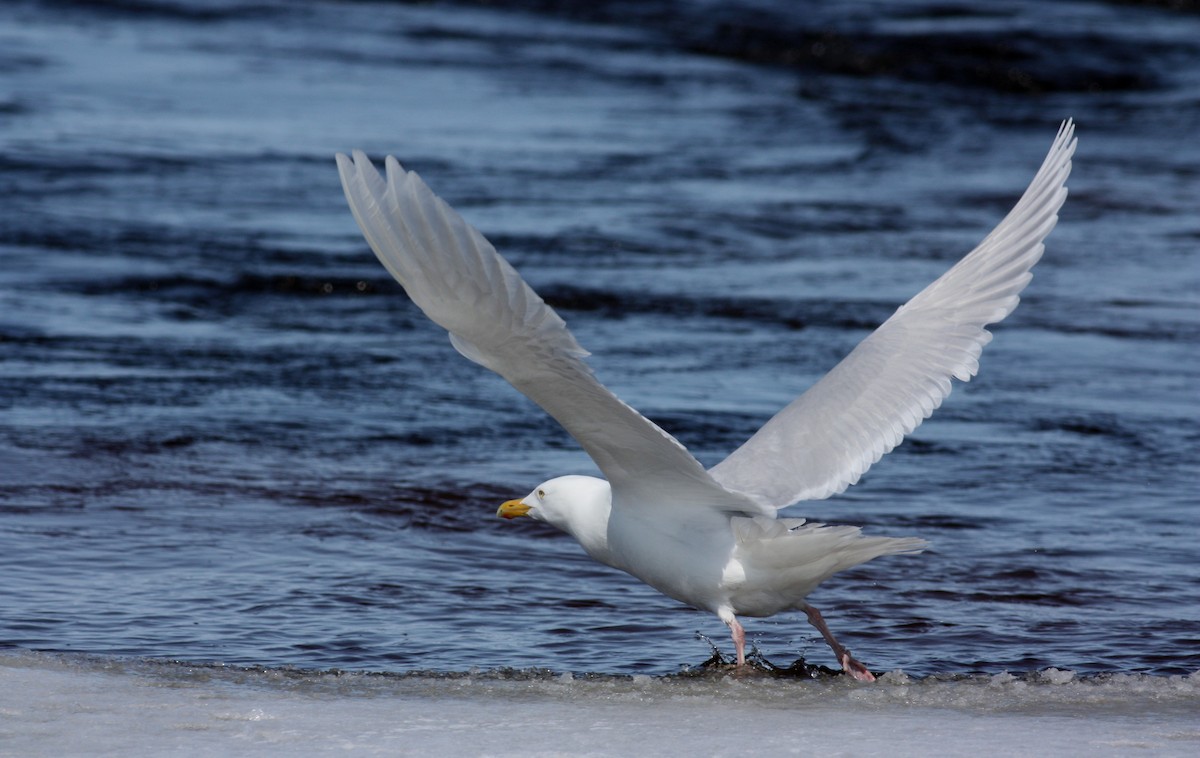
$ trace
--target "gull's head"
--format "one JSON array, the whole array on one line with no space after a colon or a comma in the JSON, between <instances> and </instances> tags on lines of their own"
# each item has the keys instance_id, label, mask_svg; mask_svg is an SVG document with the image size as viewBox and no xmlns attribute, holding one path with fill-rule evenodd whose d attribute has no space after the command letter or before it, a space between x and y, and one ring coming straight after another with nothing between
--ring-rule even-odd
<instances>
[{"instance_id":1,"label":"gull's head","mask_svg":"<svg viewBox=\"0 0 1200 758\"><path fill-rule=\"evenodd\" d=\"M578 537L581 530L606 527L611 499L609 484L604 480L586 476L570 475L552 479L542 483L524 498L504 502L497 511L497 516L508 519L524 516L548 523Z\"/></svg>"}]
</instances>

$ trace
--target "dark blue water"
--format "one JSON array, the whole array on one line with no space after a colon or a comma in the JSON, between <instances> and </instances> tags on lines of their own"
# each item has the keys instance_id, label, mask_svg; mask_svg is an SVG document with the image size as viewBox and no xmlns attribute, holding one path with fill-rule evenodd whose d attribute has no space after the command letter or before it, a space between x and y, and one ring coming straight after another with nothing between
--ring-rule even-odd
<instances>
[{"instance_id":1,"label":"dark blue water","mask_svg":"<svg viewBox=\"0 0 1200 758\"><path fill-rule=\"evenodd\" d=\"M932 541L925 555L883 559L833 578L810 598L857 656L873 668L921 675L1044 669L1175 674L1200 670L1200 529L1197 522L1200 359L1200 14L1131 3L780 3L518 4L286 3L255 0L4 3L0 21L0 647L255 665L412 672L535 667L577 672L666 674L710 657L704 634L728 649L725 626L586 558L572 540L536 523L500 523L494 508L552 475L594 470L566 434L503 381L461 358L374 261L345 206L331 155L352 148L397 155L477 225L569 322L604 382L713 465L828 369L874 326L971 248L1004 215L1033 175L1063 117L1076 118L1080 139L1068 202L1019 310L998 328L978 376L844 496L791 509L798 515ZM796 615L750 622L748 635L772 662L834 663L816 632Z\"/></svg>"}]
</instances>

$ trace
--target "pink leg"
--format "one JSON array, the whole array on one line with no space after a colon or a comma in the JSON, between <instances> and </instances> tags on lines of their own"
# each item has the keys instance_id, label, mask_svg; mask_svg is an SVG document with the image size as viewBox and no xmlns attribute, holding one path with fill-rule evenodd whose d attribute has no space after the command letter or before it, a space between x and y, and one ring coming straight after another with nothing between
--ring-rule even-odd
<instances>
[{"instance_id":1,"label":"pink leg","mask_svg":"<svg viewBox=\"0 0 1200 758\"><path fill-rule=\"evenodd\" d=\"M732 639L735 645L737 660L736 665L739 667L743 666L745 662L744 650L745 638L744 630L741 624L734 618L730 626Z\"/></svg>"},{"instance_id":2,"label":"pink leg","mask_svg":"<svg viewBox=\"0 0 1200 758\"><path fill-rule=\"evenodd\" d=\"M863 664L851 657L849 651L840 644L829 630L823 618L817 609L811 606L806 606L805 610L811 624L819 631L834 653L837 659L846 673L858 681L870 682L875 681L875 677Z\"/></svg>"},{"instance_id":3,"label":"pink leg","mask_svg":"<svg viewBox=\"0 0 1200 758\"><path fill-rule=\"evenodd\" d=\"M736 665L739 667L743 666L745 662L744 648L745 642L745 636L744 629L738 621L731 611L722 609L718 614L722 621L728 625L731 631L731 636L735 646L737 659Z\"/></svg>"}]
</instances>

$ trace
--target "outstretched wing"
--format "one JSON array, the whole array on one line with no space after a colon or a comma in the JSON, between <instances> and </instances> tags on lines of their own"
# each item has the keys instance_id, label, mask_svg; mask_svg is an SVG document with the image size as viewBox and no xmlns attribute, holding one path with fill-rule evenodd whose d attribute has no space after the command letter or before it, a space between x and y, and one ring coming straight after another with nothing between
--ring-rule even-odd
<instances>
[{"instance_id":1,"label":"outstretched wing","mask_svg":"<svg viewBox=\"0 0 1200 758\"><path fill-rule=\"evenodd\" d=\"M482 235L428 188L416 173L407 171L390 155L386 160L386 181L363 153L355 150L353 159L337 154L340 177L352 213L377 257L429 318L449 331L454 347L467 358L498 373L557 420L585 449L614 487L635 499L639 488L652 485L656 496L669 491L680 501L744 511L764 510L745 498L731 494L721 487L677 440L634 410L597 381L583 359L586 355L560 317L526 283Z\"/></svg>"},{"instance_id":2,"label":"outstretched wing","mask_svg":"<svg viewBox=\"0 0 1200 758\"><path fill-rule=\"evenodd\" d=\"M768 507L779 508L799 500L820 499L843 491L933 412L951 392L951 376L966 382L977 372L979 355L992 336L984 327L1003 319L1018 305L1020 293L1031 279L1031 269L1042 255L1043 241L1053 228L1067 193L1065 185L1076 144L1070 119L1063 124L1041 168L1012 211L971 253L893 314L820 381L767 422L755 435L710 471L716 480Z\"/></svg>"}]
</instances>

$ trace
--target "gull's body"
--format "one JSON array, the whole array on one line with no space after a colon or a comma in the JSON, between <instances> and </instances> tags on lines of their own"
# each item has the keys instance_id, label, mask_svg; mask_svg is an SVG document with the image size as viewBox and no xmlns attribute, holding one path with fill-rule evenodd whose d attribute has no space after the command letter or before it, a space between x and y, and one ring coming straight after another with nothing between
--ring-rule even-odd
<instances>
[{"instance_id":1,"label":"gull's body","mask_svg":"<svg viewBox=\"0 0 1200 758\"><path fill-rule=\"evenodd\" d=\"M978 370L977 358L991 336L984 327L1004 318L1016 305L1064 201L1074 148L1073 125L1066 121L1035 178L1013 210L974 251L902 307L821 380L775 416L732 455L706 471L678 441L617 398L593 377L581 348L561 320L473 227L390 156L385 180L362 153L337 158L349 206L374 252L416 303L434 321L448 330L454 347L466 357L500 374L559 421L590 455L606 478L570 476L548 480L523 499L502 504L500 516L532 516L570 533L593 559L627 572L679 601L715 613L730 627L740 665L744 659L744 632L736 616L768 616L786 610L805 610L848 673L863 680L874 677L831 636L819 613L804 601L809 592L834 573L886 554L918 552L926 543L916 538L864 537L856 527L819 525L775 516L784 505L840 493L933 412L949 393L951 377L966 381Z\"/></svg>"}]
</instances>

